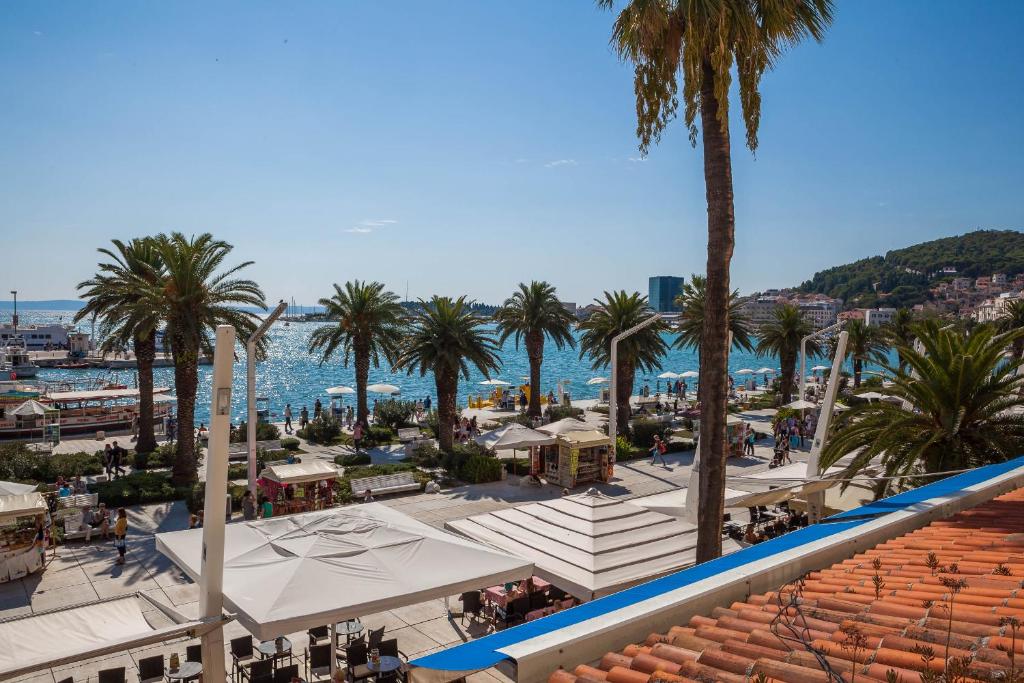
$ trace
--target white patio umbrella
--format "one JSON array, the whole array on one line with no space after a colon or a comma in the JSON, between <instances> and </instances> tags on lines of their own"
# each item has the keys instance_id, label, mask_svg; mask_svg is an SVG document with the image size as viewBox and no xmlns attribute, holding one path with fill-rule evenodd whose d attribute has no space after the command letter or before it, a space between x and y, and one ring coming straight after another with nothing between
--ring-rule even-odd
<instances>
[{"instance_id":1,"label":"white patio umbrella","mask_svg":"<svg viewBox=\"0 0 1024 683\"><path fill-rule=\"evenodd\" d=\"M822 371L831 369L827 366L821 365L817 365L811 368L811 370L815 372L818 371Z\"/></svg>"},{"instance_id":2,"label":"white patio umbrella","mask_svg":"<svg viewBox=\"0 0 1024 683\"><path fill-rule=\"evenodd\" d=\"M754 370L747 368L737 370L735 374L740 375L750 375L755 374Z\"/></svg>"},{"instance_id":3,"label":"white patio umbrella","mask_svg":"<svg viewBox=\"0 0 1024 683\"><path fill-rule=\"evenodd\" d=\"M888 396L878 392L871 391L863 393L856 394L859 398L863 398L869 400L879 400L883 399L888 398Z\"/></svg>"},{"instance_id":4,"label":"white patio umbrella","mask_svg":"<svg viewBox=\"0 0 1024 683\"><path fill-rule=\"evenodd\" d=\"M326 394L333 396L338 395L356 394L355 389L343 385L339 385L341 386L330 387L326 389Z\"/></svg>"},{"instance_id":5,"label":"white patio umbrella","mask_svg":"<svg viewBox=\"0 0 1024 683\"><path fill-rule=\"evenodd\" d=\"M783 407L797 410L812 409L817 407L817 404L803 399L798 399L786 405Z\"/></svg>"},{"instance_id":6,"label":"white patio umbrella","mask_svg":"<svg viewBox=\"0 0 1024 683\"><path fill-rule=\"evenodd\" d=\"M694 378L699 377L699 372L690 370L679 374L680 378Z\"/></svg>"},{"instance_id":7,"label":"white patio umbrella","mask_svg":"<svg viewBox=\"0 0 1024 683\"><path fill-rule=\"evenodd\" d=\"M679 374L669 371L659 374L658 377L660 379L677 379L681 376Z\"/></svg>"},{"instance_id":8,"label":"white patio umbrella","mask_svg":"<svg viewBox=\"0 0 1024 683\"><path fill-rule=\"evenodd\" d=\"M475 442L487 448L495 450L506 450L527 449L534 446L549 445L555 443L556 439L552 436L532 429L517 423L510 423L501 427L482 434L475 438Z\"/></svg>"},{"instance_id":9,"label":"white patio umbrella","mask_svg":"<svg viewBox=\"0 0 1024 683\"><path fill-rule=\"evenodd\" d=\"M394 394L400 391L399 387L391 384L380 383L378 384L373 384L366 387L368 392L381 394Z\"/></svg>"},{"instance_id":10,"label":"white patio umbrella","mask_svg":"<svg viewBox=\"0 0 1024 683\"><path fill-rule=\"evenodd\" d=\"M582 421L572 418L565 418L538 428L537 430L546 434L553 435L557 435L577 431L587 431L592 429L593 427Z\"/></svg>"},{"instance_id":11,"label":"white patio umbrella","mask_svg":"<svg viewBox=\"0 0 1024 683\"><path fill-rule=\"evenodd\" d=\"M775 370L771 368L765 367L763 367L755 371L758 374L774 374Z\"/></svg>"},{"instance_id":12,"label":"white patio umbrella","mask_svg":"<svg viewBox=\"0 0 1024 683\"><path fill-rule=\"evenodd\" d=\"M609 379L604 377L594 377L587 381L587 385L593 385L609 383Z\"/></svg>"},{"instance_id":13,"label":"white patio umbrella","mask_svg":"<svg viewBox=\"0 0 1024 683\"><path fill-rule=\"evenodd\" d=\"M487 379L479 383L480 385L493 386L510 386L509 382L498 379Z\"/></svg>"}]
</instances>

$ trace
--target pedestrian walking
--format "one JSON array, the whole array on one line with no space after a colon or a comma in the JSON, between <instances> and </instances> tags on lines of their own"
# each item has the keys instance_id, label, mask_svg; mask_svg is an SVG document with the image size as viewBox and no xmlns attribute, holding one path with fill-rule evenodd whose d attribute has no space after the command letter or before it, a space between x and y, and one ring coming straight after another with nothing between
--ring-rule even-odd
<instances>
[{"instance_id":1,"label":"pedestrian walking","mask_svg":"<svg viewBox=\"0 0 1024 683\"><path fill-rule=\"evenodd\" d=\"M257 519L256 500L252 490L246 490L242 500L242 504L243 520L249 521Z\"/></svg>"},{"instance_id":2,"label":"pedestrian walking","mask_svg":"<svg viewBox=\"0 0 1024 683\"><path fill-rule=\"evenodd\" d=\"M126 509L122 507L118 509L117 518L114 528L114 544L118 554L117 564L121 565L125 565L126 541L126 536L128 528L128 523Z\"/></svg>"},{"instance_id":3,"label":"pedestrian walking","mask_svg":"<svg viewBox=\"0 0 1024 683\"><path fill-rule=\"evenodd\" d=\"M661 436L655 435L654 438L654 443L650 450L652 457L651 465L654 465L659 458L662 465L667 466L667 463L664 458L664 455L667 451L667 447L660 437Z\"/></svg>"},{"instance_id":4,"label":"pedestrian walking","mask_svg":"<svg viewBox=\"0 0 1024 683\"><path fill-rule=\"evenodd\" d=\"M431 411L432 401L429 395L425 397L424 402L424 408L425 412L429 413Z\"/></svg>"},{"instance_id":5,"label":"pedestrian walking","mask_svg":"<svg viewBox=\"0 0 1024 683\"><path fill-rule=\"evenodd\" d=\"M319 398L316 398L314 405L314 419L320 418L322 411L322 404Z\"/></svg>"},{"instance_id":6,"label":"pedestrian walking","mask_svg":"<svg viewBox=\"0 0 1024 683\"><path fill-rule=\"evenodd\" d=\"M113 458L111 451L111 444L105 444L103 454L103 463L105 474L109 480L111 477L111 466Z\"/></svg>"},{"instance_id":7,"label":"pedestrian walking","mask_svg":"<svg viewBox=\"0 0 1024 683\"><path fill-rule=\"evenodd\" d=\"M286 434L292 434L292 410L289 402L285 407L284 410L285 425L284 426Z\"/></svg>"},{"instance_id":8,"label":"pedestrian walking","mask_svg":"<svg viewBox=\"0 0 1024 683\"><path fill-rule=\"evenodd\" d=\"M132 425L132 434L131 441L137 441L139 432L140 422L139 416L137 414L133 416Z\"/></svg>"},{"instance_id":9,"label":"pedestrian walking","mask_svg":"<svg viewBox=\"0 0 1024 683\"><path fill-rule=\"evenodd\" d=\"M354 427L353 432L353 440L356 452L357 454L360 449L360 443L363 436L363 428L361 423L357 422Z\"/></svg>"},{"instance_id":10,"label":"pedestrian walking","mask_svg":"<svg viewBox=\"0 0 1024 683\"><path fill-rule=\"evenodd\" d=\"M125 475L126 471L122 465L123 459L126 455L127 451L119 446L117 441L114 441L111 450L111 470L115 479Z\"/></svg>"},{"instance_id":11,"label":"pedestrian walking","mask_svg":"<svg viewBox=\"0 0 1024 683\"><path fill-rule=\"evenodd\" d=\"M299 420L300 429L304 429L308 423L309 419L309 413L307 407L303 406L300 411L300 415Z\"/></svg>"},{"instance_id":12,"label":"pedestrian walking","mask_svg":"<svg viewBox=\"0 0 1024 683\"><path fill-rule=\"evenodd\" d=\"M354 418L354 409L352 406L348 406L346 414L346 428L352 429Z\"/></svg>"}]
</instances>

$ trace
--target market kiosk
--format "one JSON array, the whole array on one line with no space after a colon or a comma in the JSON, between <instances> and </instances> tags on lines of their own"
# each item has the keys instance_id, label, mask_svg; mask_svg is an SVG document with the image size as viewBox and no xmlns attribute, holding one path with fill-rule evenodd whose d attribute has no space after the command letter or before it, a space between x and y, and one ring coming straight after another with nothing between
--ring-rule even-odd
<instances>
[{"instance_id":1,"label":"market kiosk","mask_svg":"<svg viewBox=\"0 0 1024 683\"><path fill-rule=\"evenodd\" d=\"M0 496L0 583L21 578L40 569L42 565L42 555L36 547L37 525L40 519L45 523L48 510L44 497L38 492Z\"/></svg>"},{"instance_id":2,"label":"market kiosk","mask_svg":"<svg viewBox=\"0 0 1024 683\"><path fill-rule=\"evenodd\" d=\"M595 481L608 482L611 472L610 439L608 435L596 430L569 432L557 435L555 445L541 447L541 456L544 465L543 472L547 481L569 489Z\"/></svg>"},{"instance_id":3,"label":"market kiosk","mask_svg":"<svg viewBox=\"0 0 1024 683\"><path fill-rule=\"evenodd\" d=\"M261 494L267 497L274 506L273 516L324 509L333 506L333 485L338 475L338 469L333 465L320 459L301 463L268 465L261 473L258 483Z\"/></svg>"}]
</instances>

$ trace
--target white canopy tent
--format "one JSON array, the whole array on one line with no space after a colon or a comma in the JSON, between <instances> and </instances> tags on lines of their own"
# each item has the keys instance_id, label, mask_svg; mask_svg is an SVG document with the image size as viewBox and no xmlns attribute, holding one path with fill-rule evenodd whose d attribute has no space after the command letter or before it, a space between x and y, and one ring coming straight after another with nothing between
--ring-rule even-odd
<instances>
[{"instance_id":1,"label":"white canopy tent","mask_svg":"<svg viewBox=\"0 0 1024 683\"><path fill-rule=\"evenodd\" d=\"M816 408L819 406L815 403L802 399L798 399L782 407L786 408L798 410L803 410Z\"/></svg>"},{"instance_id":2,"label":"white canopy tent","mask_svg":"<svg viewBox=\"0 0 1024 683\"><path fill-rule=\"evenodd\" d=\"M528 449L534 446L549 445L556 443L555 437L532 429L516 423L511 423L482 434L474 439L480 445L495 450L505 450Z\"/></svg>"},{"instance_id":3,"label":"white canopy tent","mask_svg":"<svg viewBox=\"0 0 1024 683\"><path fill-rule=\"evenodd\" d=\"M260 473L260 477L282 484L295 484L316 481L338 476L338 469L331 463L321 460L311 460L301 463L273 465L268 466Z\"/></svg>"},{"instance_id":4,"label":"white canopy tent","mask_svg":"<svg viewBox=\"0 0 1024 683\"><path fill-rule=\"evenodd\" d=\"M43 495L37 492L16 494L0 496L0 521L5 521L22 517L46 513L48 509Z\"/></svg>"},{"instance_id":5,"label":"white canopy tent","mask_svg":"<svg viewBox=\"0 0 1024 683\"><path fill-rule=\"evenodd\" d=\"M142 593L127 595L0 620L0 681L55 667L184 637L195 637L215 628L219 628L232 618L222 617L205 620L189 620L176 611Z\"/></svg>"},{"instance_id":6,"label":"white canopy tent","mask_svg":"<svg viewBox=\"0 0 1024 683\"><path fill-rule=\"evenodd\" d=\"M546 434L555 436L571 432L592 430L593 426L574 418L565 418L540 427L536 430Z\"/></svg>"},{"instance_id":7,"label":"white canopy tent","mask_svg":"<svg viewBox=\"0 0 1024 683\"><path fill-rule=\"evenodd\" d=\"M615 592L637 583L692 565L695 561L696 528L678 519L642 508L620 499L611 498L592 489L587 492L447 522L445 526L470 538L531 561L536 565L536 574L577 597L588 600Z\"/></svg>"},{"instance_id":8,"label":"white canopy tent","mask_svg":"<svg viewBox=\"0 0 1024 683\"><path fill-rule=\"evenodd\" d=\"M37 487L35 484L24 484L12 482L0 481L0 496L6 496L24 494L34 492Z\"/></svg>"},{"instance_id":9,"label":"white canopy tent","mask_svg":"<svg viewBox=\"0 0 1024 683\"><path fill-rule=\"evenodd\" d=\"M225 604L236 613L240 622L260 640L443 597L487 586L525 579L533 574L533 565L528 560L509 557L427 525L378 502L228 525L225 531L223 589ZM157 547L195 580L199 580L203 539L201 529L157 534Z\"/></svg>"},{"instance_id":10,"label":"white canopy tent","mask_svg":"<svg viewBox=\"0 0 1024 683\"><path fill-rule=\"evenodd\" d=\"M55 410L54 408L44 405L33 399L29 399L21 404L10 413L16 417L31 417L42 416Z\"/></svg>"}]
</instances>

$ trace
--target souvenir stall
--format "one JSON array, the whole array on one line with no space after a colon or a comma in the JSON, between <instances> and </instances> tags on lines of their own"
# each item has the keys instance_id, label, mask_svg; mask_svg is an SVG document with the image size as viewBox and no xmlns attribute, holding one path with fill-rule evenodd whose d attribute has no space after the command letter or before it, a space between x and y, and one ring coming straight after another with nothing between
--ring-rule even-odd
<instances>
[{"instance_id":1,"label":"souvenir stall","mask_svg":"<svg viewBox=\"0 0 1024 683\"><path fill-rule=\"evenodd\" d=\"M0 583L18 579L42 568L42 556L36 547L37 525L41 519L45 526L48 510L44 497L40 493L32 492L10 495L0 496Z\"/></svg>"},{"instance_id":2,"label":"souvenir stall","mask_svg":"<svg viewBox=\"0 0 1024 683\"><path fill-rule=\"evenodd\" d=\"M541 447L541 457L544 464L543 475L549 482L569 489L595 481L608 482L611 473L610 438L602 432L596 430L567 432L558 435L555 445Z\"/></svg>"},{"instance_id":3,"label":"souvenir stall","mask_svg":"<svg viewBox=\"0 0 1024 683\"><path fill-rule=\"evenodd\" d=\"M260 494L272 502L274 516L330 508L333 504L333 485L338 476L338 469L330 463L320 460L290 464L279 464L267 466L261 473L258 483Z\"/></svg>"}]
</instances>

